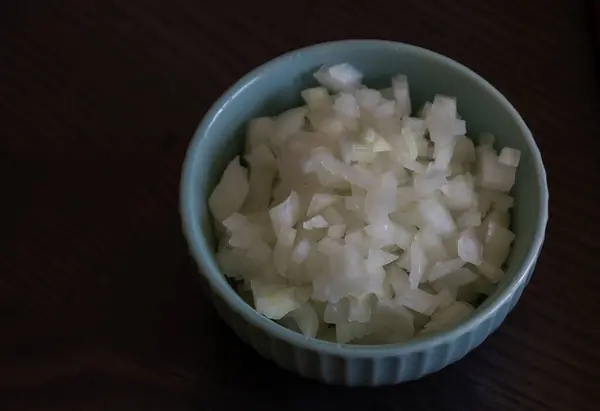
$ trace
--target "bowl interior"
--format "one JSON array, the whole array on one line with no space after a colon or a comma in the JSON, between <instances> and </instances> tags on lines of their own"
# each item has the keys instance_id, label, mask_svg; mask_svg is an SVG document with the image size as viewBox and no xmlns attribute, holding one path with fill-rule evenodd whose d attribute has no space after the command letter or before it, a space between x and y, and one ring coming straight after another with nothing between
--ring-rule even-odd
<instances>
[{"instance_id":1,"label":"bowl interior","mask_svg":"<svg viewBox=\"0 0 600 411\"><path fill-rule=\"evenodd\" d=\"M189 243L196 259L212 286L225 282L217 268L212 255L215 244L212 226L207 206L207 200L228 162L242 150L245 127L248 120L258 116L273 115L302 104L299 91L317 84L312 75L323 64L347 62L364 72L366 85L379 88L390 86L390 80L393 75L403 73L408 76L413 109L418 109L425 101L431 101L436 94L456 96L460 115L466 120L469 137L485 131L491 132L497 136L496 148L511 146L523 152L513 193L517 201L512 211L512 229L517 236L507 263L506 276L492 296L478 308L478 312L486 310L507 286L525 274L535 261L542 240L547 216L545 175L538 150L527 128L512 106L486 81L461 65L433 52L403 44L378 41L347 41L314 46L285 55L262 66L246 76L224 94L207 115L198 130L188 152L182 183L182 215ZM240 298L238 304L246 304Z\"/></svg>"}]
</instances>

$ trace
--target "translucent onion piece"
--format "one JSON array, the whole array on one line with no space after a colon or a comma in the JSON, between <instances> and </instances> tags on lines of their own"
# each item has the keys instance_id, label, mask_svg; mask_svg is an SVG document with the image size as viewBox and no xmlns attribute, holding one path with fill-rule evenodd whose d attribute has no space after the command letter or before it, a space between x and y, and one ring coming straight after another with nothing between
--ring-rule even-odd
<instances>
[{"instance_id":1,"label":"translucent onion piece","mask_svg":"<svg viewBox=\"0 0 600 411\"><path fill-rule=\"evenodd\" d=\"M437 280L430 283L433 289L439 292L445 289L456 291L461 287L474 282L480 277L475 273L469 269L463 267L449 274L444 276Z\"/></svg>"},{"instance_id":2,"label":"translucent onion piece","mask_svg":"<svg viewBox=\"0 0 600 411\"><path fill-rule=\"evenodd\" d=\"M506 147L501 150L498 161L503 164L512 167L518 167L520 161L521 151L511 148Z\"/></svg>"},{"instance_id":3,"label":"translucent onion piece","mask_svg":"<svg viewBox=\"0 0 600 411\"><path fill-rule=\"evenodd\" d=\"M438 280L451 273L456 271L464 266L466 262L459 258L449 260L436 262L431 268L426 279L430 282Z\"/></svg>"},{"instance_id":4,"label":"translucent onion piece","mask_svg":"<svg viewBox=\"0 0 600 411\"><path fill-rule=\"evenodd\" d=\"M256 310L267 317L273 319L280 319L290 312L299 308L307 301L308 295L304 296L299 291L297 287L288 287L281 285L265 285L258 281L252 280L251 285Z\"/></svg>"},{"instance_id":5,"label":"translucent onion piece","mask_svg":"<svg viewBox=\"0 0 600 411\"><path fill-rule=\"evenodd\" d=\"M332 105L332 99L328 92L326 88L322 87L316 87L312 88L306 89L301 92L301 95L310 110L321 110L330 108Z\"/></svg>"},{"instance_id":6,"label":"translucent onion piece","mask_svg":"<svg viewBox=\"0 0 600 411\"><path fill-rule=\"evenodd\" d=\"M350 90L358 87L362 79L362 74L352 66L346 63L342 64L330 66L322 66L314 75L317 81L323 86L331 90L336 91Z\"/></svg>"},{"instance_id":7,"label":"translucent onion piece","mask_svg":"<svg viewBox=\"0 0 600 411\"><path fill-rule=\"evenodd\" d=\"M295 240L297 234L297 230L287 227L283 227L279 232L273 253L273 260L276 270L280 275L285 276L289 261L290 256Z\"/></svg>"},{"instance_id":8,"label":"translucent onion piece","mask_svg":"<svg viewBox=\"0 0 600 411\"><path fill-rule=\"evenodd\" d=\"M424 329L421 332L421 334L426 334L444 330L454 325L470 315L474 311L474 307L464 302L457 301L444 308L441 308L433 314L430 321L426 324Z\"/></svg>"},{"instance_id":9,"label":"translucent onion piece","mask_svg":"<svg viewBox=\"0 0 600 411\"><path fill-rule=\"evenodd\" d=\"M275 233L279 233L284 228L291 228L298 222L301 213L300 206L300 197L296 192L292 191L287 199L277 206L272 208L269 212L269 216Z\"/></svg>"},{"instance_id":10,"label":"translucent onion piece","mask_svg":"<svg viewBox=\"0 0 600 411\"><path fill-rule=\"evenodd\" d=\"M338 343L347 343L353 340L358 339L363 337L369 333L369 326L367 323L355 322L346 322L344 323L340 323L336 325L336 339Z\"/></svg>"},{"instance_id":11,"label":"translucent onion piece","mask_svg":"<svg viewBox=\"0 0 600 411\"><path fill-rule=\"evenodd\" d=\"M320 215L316 215L303 223L303 228L307 230L311 230L315 228L323 228L328 227L329 223L327 221L324 217Z\"/></svg>"},{"instance_id":12,"label":"translucent onion piece","mask_svg":"<svg viewBox=\"0 0 600 411\"><path fill-rule=\"evenodd\" d=\"M396 115L402 117L409 116L411 112L411 104L409 92L409 87L407 77L403 75L396 75L392 80L393 94L397 104L396 111Z\"/></svg>"},{"instance_id":13,"label":"translucent onion piece","mask_svg":"<svg viewBox=\"0 0 600 411\"><path fill-rule=\"evenodd\" d=\"M316 312L313 307L309 304L305 304L300 307L290 312L290 316L296 323L298 327L301 331L303 335L309 338L314 338L317 334L319 326L319 319Z\"/></svg>"},{"instance_id":14,"label":"translucent onion piece","mask_svg":"<svg viewBox=\"0 0 600 411\"><path fill-rule=\"evenodd\" d=\"M360 109L355 97L349 93L340 93L334 100L333 109L339 114L346 117L353 118L358 118L360 115Z\"/></svg>"},{"instance_id":15,"label":"translucent onion piece","mask_svg":"<svg viewBox=\"0 0 600 411\"><path fill-rule=\"evenodd\" d=\"M263 144L270 144L270 141L274 133L275 128L273 119L266 117L261 117L250 120L247 127L246 152L251 152L254 148Z\"/></svg>"},{"instance_id":16,"label":"translucent onion piece","mask_svg":"<svg viewBox=\"0 0 600 411\"><path fill-rule=\"evenodd\" d=\"M419 284L424 277L425 271L427 269L428 261L424 251L420 244L416 241L413 241L410 247L410 259L411 263L410 268L410 273L409 277L410 285L412 289L417 289Z\"/></svg>"},{"instance_id":17,"label":"translucent onion piece","mask_svg":"<svg viewBox=\"0 0 600 411\"><path fill-rule=\"evenodd\" d=\"M241 208L248 193L249 187L247 177L247 170L240 165L239 156L231 161L225 170L219 182L213 191L208 201L210 210L214 218L219 221L222 221Z\"/></svg>"},{"instance_id":18,"label":"translucent onion piece","mask_svg":"<svg viewBox=\"0 0 600 411\"><path fill-rule=\"evenodd\" d=\"M461 232L458 241L458 256L465 262L476 265L480 265L483 261L483 247L473 227Z\"/></svg>"},{"instance_id":19,"label":"translucent onion piece","mask_svg":"<svg viewBox=\"0 0 600 411\"><path fill-rule=\"evenodd\" d=\"M439 202L431 198L420 202L420 210L423 217L427 222L430 227L438 233L442 235L453 233L457 229L456 225L448 210Z\"/></svg>"},{"instance_id":20,"label":"translucent onion piece","mask_svg":"<svg viewBox=\"0 0 600 411\"><path fill-rule=\"evenodd\" d=\"M319 213L323 210L334 204L342 198L342 196L325 193L317 193L313 195L313 196L308 207L307 216L311 217Z\"/></svg>"}]
</instances>

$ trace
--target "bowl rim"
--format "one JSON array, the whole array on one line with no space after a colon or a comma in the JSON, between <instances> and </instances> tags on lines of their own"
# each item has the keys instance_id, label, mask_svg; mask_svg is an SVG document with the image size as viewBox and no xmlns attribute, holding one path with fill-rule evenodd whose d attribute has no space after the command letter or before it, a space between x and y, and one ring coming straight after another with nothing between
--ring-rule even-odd
<instances>
[{"instance_id":1,"label":"bowl rim","mask_svg":"<svg viewBox=\"0 0 600 411\"><path fill-rule=\"evenodd\" d=\"M307 350L345 357L388 357L426 350L432 347L450 342L478 327L508 303L512 296L523 284L533 270L544 240L548 216L548 191L546 174L539 149L529 129L517 111L507 99L485 79L467 67L439 53L420 47L404 43L384 40L364 39L366 40L344 40L320 43L294 50L279 56L257 67L237 81L221 95L204 116L200 124L196 130L188 147L183 164L180 188L180 212L184 234L187 240L188 246L202 276L207 279L212 289L227 303L229 307L249 323L276 338ZM535 237L516 274L488 306L452 329L412 339L402 343L381 345L365 345L343 344L308 337L286 328L260 314L240 297L230 285L218 267L213 256L212 246L208 242L199 225L195 223L195 200L192 196L195 171L198 163L195 159L203 136L211 127L215 119L228 103L250 83L260 76L262 71L288 60L315 53L324 53L339 47L349 48L366 48L370 47L389 48L423 54L441 64L453 69L465 72L477 83L495 98L511 115L523 134L534 160L540 200Z\"/></svg>"}]
</instances>

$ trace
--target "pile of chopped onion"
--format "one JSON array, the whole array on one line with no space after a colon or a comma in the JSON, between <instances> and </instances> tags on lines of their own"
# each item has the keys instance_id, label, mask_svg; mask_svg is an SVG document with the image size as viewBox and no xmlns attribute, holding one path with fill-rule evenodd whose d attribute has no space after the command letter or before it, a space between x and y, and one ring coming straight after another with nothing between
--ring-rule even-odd
<instances>
[{"instance_id":1,"label":"pile of chopped onion","mask_svg":"<svg viewBox=\"0 0 600 411\"><path fill-rule=\"evenodd\" d=\"M493 134L481 134L477 147L466 135L466 123L459 117L455 98L438 95L412 118L407 76L394 76L391 87L380 91L362 86L362 74L347 63L321 68L314 76L322 86L301 91L305 104L276 116L253 119L248 126L244 155L230 162L208 202L220 236L217 259L226 276L238 281L238 288L260 313L310 337L365 344L394 343L450 328L471 314L476 303L491 292L504 275L503 266L515 236L508 228L513 198L508 194L514 183L521 152L507 147L496 153Z\"/></svg>"}]
</instances>

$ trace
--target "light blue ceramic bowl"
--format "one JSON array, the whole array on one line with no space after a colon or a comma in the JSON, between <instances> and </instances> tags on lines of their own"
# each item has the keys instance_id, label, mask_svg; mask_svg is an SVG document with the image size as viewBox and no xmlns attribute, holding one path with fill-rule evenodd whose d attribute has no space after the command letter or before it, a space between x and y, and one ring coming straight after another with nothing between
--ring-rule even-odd
<instances>
[{"instance_id":1,"label":"light blue ceramic bowl","mask_svg":"<svg viewBox=\"0 0 600 411\"><path fill-rule=\"evenodd\" d=\"M358 386L378 386L416 379L436 371L461 358L477 346L500 325L521 295L533 272L544 238L547 219L548 190L541 155L529 130L513 106L488 82L467 68L446 57L418 47L393 42L351 40L316 45L283 55L256 69L241 79L218 100L206 115L196 132L189 147L183 168L180 204L184 231L192 254L199 267L200 275L220 315L242 340L254 347L260 354L285 368L307 377L330 383ZM471 135L488 130L497 136L499 147L508 146L520 149L523 153L514 190L516 204L513 210L513 230L517 236L507 264L506 276L497 289L469 318L451 330L396 345L364 346L337 344L308 338L285 328L257 313L238 296L223 276L214 259L215 243L207 199L228 162L242 150L244 128L247 121L253 117L278 114L284 110L302 104L298 93L303 89L317 84L311 74L323 64L347 62L363 71L366 85L378 87L388 86L392 75L403 72L408 76L415 108L437 94L456 95L460 114L466 121Z\"/></svg>"}]
</instances>

